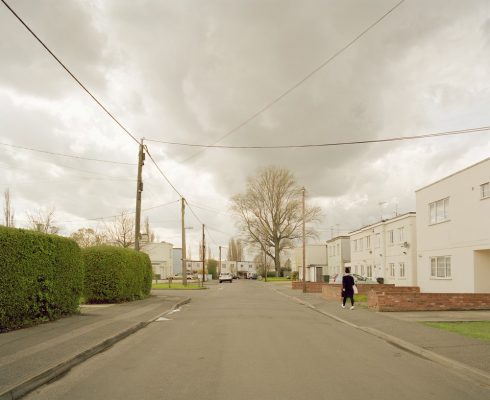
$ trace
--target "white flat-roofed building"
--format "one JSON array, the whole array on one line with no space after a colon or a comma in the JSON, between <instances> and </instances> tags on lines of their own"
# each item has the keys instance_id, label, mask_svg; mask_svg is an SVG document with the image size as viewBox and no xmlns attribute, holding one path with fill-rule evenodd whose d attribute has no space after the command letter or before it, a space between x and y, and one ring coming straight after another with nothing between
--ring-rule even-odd
<instances>
[{"instance_id":1,"label":"white flat-roofed building","mask_svg":"<svg viewBox=\"0 0 490 400\"><path fill-rule=\"evenodd\" d=\"M417 217L418 265L418 284L423 292L468 293L490 293L490 157L480 162L437 181L416 191Z\"/></svg>"},{"instance_id":2,"label":"white flat-roofed building","mask_svg":"<svg viewBox=\"0 0 490 400\"><path fill-rule=\"evenodd\" d=\"M362 228L350 233L351 265L351 272L372 279L383 278L385 283L394 284L398 286L417 286L417 253L416 230L416 215L413 211Z\"/></svg>"},{"instance_id":3,"label":"white flat-roofed building","mask_svg":"<svg viewBox=\"0 0 490 400\"><path fill-rule=\"evenodd\" d=\"M141 245L141 251L149 255L150 260L152 265L154 275L159 276L160 279L166 279L174 275L173 268L173 244L165 242L154 243L150 243L143 241Z\"/></svg>"},{"instance_id":4,"label":"white flat-roofed building","mask_svg":"<svg viewBox=\"0 0 490 400\"><path fill-rule=\"evenodd\" d=\"M350 236L337 236L327 241L327 246L328 262L327 260L328 268L328 275L332 276L336 274L342 275L344 272L345 264L350 262Z\"/></svg>"},{"instance_id":5,"label":"white flat-roofed building","mask_svg":"<svg viewBox=\"0 0 490 400\"><path fill-rule=\"evenodd\" d=\"M327 244L311 244L305 246L305 259L306 281L315 282L322 282L322 275L328 275L327 258ZM300 280L303 280L303 247L296 247L294 250L294 260L298 270Z\"/></svg>"}]
</instances>

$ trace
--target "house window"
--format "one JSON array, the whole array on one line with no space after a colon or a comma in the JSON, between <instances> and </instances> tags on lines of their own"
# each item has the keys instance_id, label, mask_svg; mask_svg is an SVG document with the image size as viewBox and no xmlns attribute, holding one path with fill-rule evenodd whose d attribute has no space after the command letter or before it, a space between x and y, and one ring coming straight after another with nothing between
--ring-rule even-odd
<instances>
[{"instance_id":1,"label":"house window","mask_svg":"<svg viewBox=\"0 0 490 400\"><path fill-rule=\"evenodd\" d=\"M362 251L363 249L363 240L362 238L358 240L359 244L359 250Z\"/></svg>"},{"instance_id":2,"label":"house window","mask_svg":"<svg viewBox=\"0 0 490 400\"><path fill-rule=\"evenodd\" d=\"M357 239L353 241L354 247L354 251L357 251Z\"/></svg>"},{"instance_id":3,"label":"house window","mask_svg":"<svg viewBox=\"0 0 490 400\"><path fill-rule=\"evenodd\" d=\"M490 196L490 182L486 182L488 183L483 184L480 186L481 190L481 199L489 198Z\"/></svg>"},{"instance_id":4,"label":"house window","mask_svg":"<svg viewBox=\"0 0 490 400\"><path fill-rule=\"evenodd\" d=\"M340 255L340 244L337 244L337 255Z\"/></svg>"},{"instance_id":5,"label":"house window","mask_svg":"<svg viewBox=\"0 0 490 400\"><path fill-rule=\"evenodd\" d=\"M358 267L357 264L354 268L355 274L358 274Z\"/></svg>"},{"instance_id":6,"label":"house window","mask_svg":"<svg viewBox=\"0 0 490 400\"><path fill-rule=\"evenodd\" d=\"M434 224L438 223L443 222L449 219L449 197L429 204L430 224Z\"/></svg>"},{"instance_id":7,"label":"house window","mask_svg":"<svg viewBox=\"0 0 490 400\"><path fill-rule=\"evenodd\" d=\"M400 263L399 264L399 277L401 278L405 278L406 274L405 276L405 264L406 263L402 262Z\"/></svg>"},{"instance_id":8,"label":"house window","mask_svg":"<svg viewBox=\"0 0 490 400\"><path fill-rule=\"evenodd\" d=\"M367 277L372 278L372 265L368 265L367 268Z\"/></svg>"},{"instance_id":9,"label":"house window","mask_svg":"<svg viewBox=\"0 0 490 400\"><path fill-rule=\"evenodd\" d=\"M395 277L395 265L394 263L390 263L389 265L390 271L390 277Z\"/></svg>"},{"instance_id":10,"label":"house window","mask_svg":"<svg viewBox=\"0 0 490 400\"><path fill-rule=\"evenodd\" d=\"M365 275L364 272L364 265L361 265L361 275L364 276Z\"/></svg>"},{"instance_id":11,"label":"house window","mask_svg":"<svg viewBox=\"0 0 490 400\"><path fill-rule=\"evenodd\" d=\"M399 242L404 242L404 227L400 227L402 228L398 228L398 236Z\"/></svg>"},{"instance_id":12,"label":"house window","mask_svg":"<svg viewBox=\"0 0 490 400\"><path fill-rule=\"evenodd\" d=\"M431 263L431 278L451 278L451 256L442 256L438 257L430 257Z\"/></svg>"},{"instance_id":13,"label":"house window","mask_svg":"<svg viewBox=\"0 0 490 400\"><path fill-rule=\"evenodd\" d=\"M380 246L380 235L378 232L375 236L375 248L379 248Z\"/></svg>"},{"instance_id":14,"label":"house window","mask_svg":"<svg viewBox=\"0 0 490 400\"><path fill-rule=\"evenodd\" d=\"M371 236L369 235L367 236L366 237L366 249L370 249L371 247Z\"/></svg>"},{"instance_id":15,"label":"house window","mask_svg":"<svg viewBox=\"0 0 490 400\"><path fill-rule=\"evenodd\" d=\"M389 244L393 244L394 242L394 232L395 231L392 230L388 231L388 236Z\"/></svg>"}]
</instances>

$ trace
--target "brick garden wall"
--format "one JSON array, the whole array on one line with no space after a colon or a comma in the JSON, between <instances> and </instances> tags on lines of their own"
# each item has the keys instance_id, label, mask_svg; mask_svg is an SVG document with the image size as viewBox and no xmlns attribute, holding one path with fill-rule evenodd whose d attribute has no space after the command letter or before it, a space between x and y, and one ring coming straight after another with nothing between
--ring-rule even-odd
<instances>
[{"instance_id":1,"label":"brick garden wall","mask_svg":"<svg viewBox=\"0 0 490 400\"><path fill-rule=\"evenodd\" d=\"M322 291L322 286L326 285L326 283L320 282L306 282L306 292L311 293L321 293ZM301 281L293 281L292 284L292 288L294 289L298 289L302 290L303 288L303 282Z\"/></svg>"},{"instance_id":2,"label":"brick garden wall","mask_svg":"<svg viewBox=\"0 0 490 400\"><path fill-rule=\"evenodd\" d=\"M479 293L475 294L471 293L425 293L393 291L386 291L382 292L373 290L368 294L368 307L377 311L430 311L453 310L486 310L490 309L490 293Z\"/></svg>"},{"instance_id":3,"label":"brick garden wall","mask_svg":"<svg viewBox=\"0 0 490 400\"><path fill-rule=\"evenodd\" d=\"M325 284L322 288L322 297L328 300L338 300L340 297L342 285L340 284ZM376 290L390 290L395 288L395 284L357 284L359 294L368 294L371 289L376 288Z\"/></svg>"}]
</instances>

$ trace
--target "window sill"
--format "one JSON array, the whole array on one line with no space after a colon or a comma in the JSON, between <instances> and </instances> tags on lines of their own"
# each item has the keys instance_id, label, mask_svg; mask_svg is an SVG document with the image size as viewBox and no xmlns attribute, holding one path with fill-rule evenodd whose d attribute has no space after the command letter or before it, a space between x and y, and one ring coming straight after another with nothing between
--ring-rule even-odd
<instances>
[{"instance_id":1,"label":"window sill","mask_svg":"<svg viewBox=\"0 0 490 400\"><path fill-rule=\"evenodd\" d=\"M446 219L446 220L438 222L433 223L429 223L429 226L433 226L443 224L451 221L450 219Z\"/></svg>"},{"instance_id":2,"label":"window sill","mask_svg":"<svg viewBox=\"0 0 490 400\"><path fill-rule=\"evenodd\" d=\"M486 200L490 199L490 196L485 196L487 197L481 197L480 200Z\"/></svg>"},{"instance_id":3,"label":"window sill","mask_svg":"<svg viewBox=\"0 0 490 400\"><path fill-rule=\"evenodd\" d=\"M452 277L431 277L430 280L452 280Z\"/></svg>"}]
</instances>

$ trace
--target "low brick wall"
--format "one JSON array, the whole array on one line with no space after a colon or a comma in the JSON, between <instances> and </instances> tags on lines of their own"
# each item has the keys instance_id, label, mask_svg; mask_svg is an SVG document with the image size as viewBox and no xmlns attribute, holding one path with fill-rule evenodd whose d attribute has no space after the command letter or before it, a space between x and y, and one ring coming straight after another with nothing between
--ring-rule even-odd
<instances>
[{"instance_id":1,"label":"low brick wall","mask_svg":"<svg viewBox=\"0 0 490 400\"><path fill-rule=\"evenodd\" d=\"M340 298L342 285L340 284L325 284L322 288L322 297L328 300L337 300ZM367 294L374 288L377 290L392 290L396 288L394 284L357 284L358 292L360 294Z\"/></svg>"},{"instance_id":2,"label":"low brick wall","mask_svg":"<svg viewBox=\"0 0 490 400\"><path fill-rule=\"evenodd\" d=\"M322 291L322 286L327 285L326 283L320 282L306 282L306 292L311 293L321 293ZM302 290L303 288L303 282L301 281L293 281L292 284L292 289L298 289Z\"/></svg>"},{"instance_id":3,"label":"low brick wall","mask_svg":"<svg viewBox=\"0 0 490 400\"><path fill-rule=\"evenodd\" d=\"M490 309L490 293L475 294L471 293L425 293L402 291L379 291L371 290L368 296L368 308L378 311L431 311L454 310L486 310Z\"/></svg>"}]
</instances>

